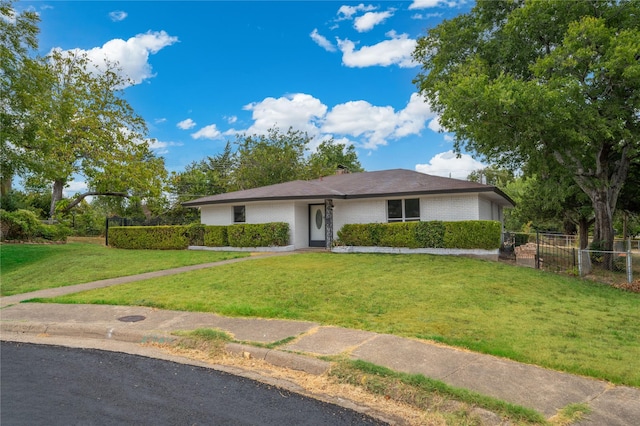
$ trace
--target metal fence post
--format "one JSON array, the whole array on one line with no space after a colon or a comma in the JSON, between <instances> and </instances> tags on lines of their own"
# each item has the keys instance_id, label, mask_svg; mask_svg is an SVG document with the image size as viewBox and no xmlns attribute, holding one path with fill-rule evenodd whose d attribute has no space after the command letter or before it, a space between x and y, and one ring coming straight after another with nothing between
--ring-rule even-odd
<instances>
[{"instance_id":1,"label":"metal fence post","mask_svg":"<svg viewBox=\"0 0 640 426\"><path fill-rule=\"evenodd\" d=\"M632 273L632 260L631 245L631 241L629 237L628 245L626 266L627 272L627 281L630 285L631 284L633 280Z\"/></svg>"},{"instance_id":2,"label":"metal fence post","mask_svg":"<svg viewBox=\"0 0 640 426\"><path fill-rule=\"evenodd\" d=\"M582 259L583 255L583 251L584 250L580 249L578 251L578 266L579 276L582 277L583 275L583 263Z\"/></svg>"},{"instance_id":3,"label":"metal fence post","mask_svg":"<svg viewBox=\"0 0 640 426\"><path fill-rule=\"evenodd\" d=\"M105 246L108 246L108 236L109 224L109 220L108 215L105 220Z\"/></svg>"},{"instance_id":4,"label":"metal fence post","mask_svg":"<svg viewBox=\"0 0 640 426\"><path fill-rule=\"evenodd\" d=\"M539 231L536 230L536 252L535 267L536 269L540 269L540 240Z\"/></svg>"}]
</instances>

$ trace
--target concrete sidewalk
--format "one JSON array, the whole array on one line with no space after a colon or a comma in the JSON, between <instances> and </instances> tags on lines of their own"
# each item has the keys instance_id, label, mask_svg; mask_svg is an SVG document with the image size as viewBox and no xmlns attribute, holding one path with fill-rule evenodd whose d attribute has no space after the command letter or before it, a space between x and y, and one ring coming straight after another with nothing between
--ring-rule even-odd
<instances>
[{"instance_id":1,"label":"concrete sidewalk","mask_svg":"<svg viewBox=\"0 0 640 426\"><path fill-rule=\"evenodd\" d=\"M161 342L174 340L173 331L203 328L216 328L231 334L236 340L246 342L273 343L295 336L293 341L272 350L241 344L228 344L227 350L238 353L250 352L252 357L262 359L275 365L321 375L330 367L328 362L320 360L317 356L346 354L351 358L370 362L397 371L423 375L443 382L537 410L549 419L560 409L572 403L588 403L593 411L580 425L640 425L640 389L623 386L615 386L607 382L559 372L491 356L456 349L423 341L369 332L320 325L312 322L239 318L229 318L213 314L170 311L139 307L18 303L36 297L48 297L133 281L132 276L118 279L48 290L0 299L0 339L11 340L24 335L66 336L81 339L90 338L116 342ZM190 270L250 259L244 258L208 265L198 265ZM146 279L157 275L143 274Z\"/></svg>"}]
</instances>

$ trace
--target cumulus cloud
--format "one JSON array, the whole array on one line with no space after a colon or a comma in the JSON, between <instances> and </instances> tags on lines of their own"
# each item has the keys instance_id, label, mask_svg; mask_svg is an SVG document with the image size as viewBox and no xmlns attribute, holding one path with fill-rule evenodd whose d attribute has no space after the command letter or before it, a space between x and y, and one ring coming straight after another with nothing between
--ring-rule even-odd
<instances>
[{"instance_id":1,"label":"cumulus cloud","mask_svg":"<svg viewBox=\"0 0 640 426\"><path fill-rule=\"evenodd\" d=\"M109 17L112 21L117 22L123 21L128 15L126 12L122 11L113 11L109 13Z\"/></svg>"},{"instance_id":2,"label":"cumulus cloud","mask_svg":"<svg viewBox=\"0 0 640 426\"><path fill-rule=\"evenodd\" d=\"M376 6L370 5L364 6L362 3L356 6L350 6L344 5L340 7L337 13L338 15L338 19L352 19L353 15L359 12L366 12L376 10Z\"/></svg>"},{"instance_id":3,"label":"cumulus cloud","mask_svg":"<svg viewBox=\"0 0 640 426\"><path fill-rule=\"evenodd\" d=\"M311 147L312 149L323 140L330 139L344 141L361 148L372 150L391 141L412 135L418 135L426 127L427 121L436 117L423 97L417 93L412 94L404 109L396 110L390 106L377 106L363 100L352 101L335 105L330 109L318 99L303 93L297 93L275 98L269 97L261 101L246 105L244 109L252 112L253 125L246 129L228 129L222 133L227 136L233 136L237 134L266 134L271 127L285 131L290 127L307 133L312 139ZM216 128L214 135L220 136Z\"/></svg>"},{"instance_id":4,"label":"cumulus cloud","mask_svg":"<svg viewBox=\"0 0 640 426\"><path fill-rule=\"evenodd\" d=\"M229 124L233 124L237 122L238 118L238 117L234 115L235 116L231 116L225 117L225 118Z\"/></svg>"},{"instance_id":5,"label":"cumulus cloud","mask_svg":"<svg viewBox=\"0 0 640 426\"><path fill-rule=\"evenodd\" d=\"M460 159L451 149L449 151L437 154L426 164L416 164L415 169L416 171L428 174L459 179L466 179L469 174L475 170L481 169L486 167L484 164L476 160L469 155L465 154L461 154Z\"/></svg>"},{"instance_id":6,"label":"cumulus cloud","mask_svg":"<svg viewBox=\"0 0 640 426\"><path fill-rule=\"evenodd\" d=\"M276 125L282 129L287 129L290 127L309 133L310 136L315 136L318 132L317 121L326 114L327 106L323 104L317 99L310 95L301 93L298 93L277 98L269 97L260 102L248 104L244 108L245 110L252 111L252 116L254 123L247 131L247 133L255 134L263 134Z\"/></svg>"},{"instance_id":7,"label":"cumulus cloud","mask_svg":"<svg viewBox=\"0 0 640 426\"><path fill-rule=\"evenodd\" d=\"M325 37L320 34L319 33L317 29L314 29L310 34L311 39L317 44L321 47L327 51L332 52L333 52L337 51L336 47Z\"/></svg>"},{"instance_id":8,"label":"cumulus cloud","mask_svg":"<svg viewBox=\"0 0 640 426\"><path fill-rule=\"evenodd\" d=\"M366 149L375 149L381 145L386 145L389 140L393 140L419 133L424 128L426 120L435 116L421 95L414 92L405 108L396 112L391 106L374 106L365 101L354 101L337 105L327 114L322 129L322 133L331 133L349 136L360 139L359 145Z\"/></svg>"},{"instance_id":9,"label":"cumulus cloud","mask_svg":"<svg viewBox=\"0 0 640 426\"><path fill-rule=\"evenodd\" d=\"M183 130L187 130L192 128L196 126L196 122L194 122L191 118L187 118L187 119L180 121L176 126L181 129Z\"/></svg>"},{"instance_id":10,"label":"cumulus cloud","mask_svg":"<svg viewBox=\"0 0 640 426\"><path fill-rule=\"evenodd\" d=\"M214 140L219 138L223 135L217 128L216 124L212 124L202 128L196 132L191 134L192 139L205 139Z\"/></svg>"},{"instance_id":11,"label":"cumulus cloud","mask_svg":"<svg viewBox=\"0 0 640 426\"><path fill-rule=\"evenodd\" d=\"M87 50L79 49L73 49L72 52L79 55L86 54L97 69L100 69L105 60L118 64L124 77L130 79L133 84L139 84L144 80L153 77L152 68L148 61L151 54L155 54L165 47L169 46L177 42L179 38L171 36L164 31L154 32L149 31L143 34L139 34L126 40L118 39L114 39L107 42L101 47L98 47ZM61 48L53 48L56 50L65 53Z\"/></svg>"},{"instance_id":12,"label":"cumulus cloud","mask_svg":"<svg viewBox=\"0 0 640 426\"><path fill-rule=\"evenodd\" d=\"M342 63L349 67L360 67L397 65L404 68L414 67L419 65L412 60L412 54L415 49L416 44L416 40L409 38L407 34L396 34L395 31L391 31L386 34L390 39L371 46L364 46L357 51L355 43L347 39L343 40L338 39L338 46L343 54Z\"/></svg>"},{"instance_id":13,"label":"cumulus cloud","mask_svg":"<svg viewBox=\"0 0 640 426\"><path fill-rule=\"evenodd\" d=\"M439 118L440 117L436 117L428 123L428 128L433 131L437 133L438 133L444 130L440 123Z\"/></svg>"},{"instance_id":14,"label":"cumulus cloud","mask_svg":"<svg viewBox=\"0 0 640 426\"><path fill-rule=\"evenodd\" d=\"M354 28L359 32L365 32L370 30L374 27L393 15L394 10L390 10L383 12L368 12L363 15L358 17L354 19Z\"/></svg>"}]
</instances>

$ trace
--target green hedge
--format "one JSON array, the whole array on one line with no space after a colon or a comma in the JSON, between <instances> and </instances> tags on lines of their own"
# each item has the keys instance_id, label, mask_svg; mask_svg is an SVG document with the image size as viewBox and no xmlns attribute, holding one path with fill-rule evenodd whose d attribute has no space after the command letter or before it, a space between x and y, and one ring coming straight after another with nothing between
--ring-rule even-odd
<instances>
[{"instance_id":1,"label":"green hedge","mask_svg":"<svg viewBox=\"0 0 640 426\"><path fill-rule=\"evenodd\" d=\"M37 242L60 241L65 241L70 232L68 228L62 224L57 224L53 225L43 224L35 213L29 210L18 210L11 212L0 209L0 240Z\"/></svg>"},{"instance_id":2,"label":"green hedge","mask_svg":"<svg viewBox=\"0 0 640 426\"><path fill-rule=\"evenodd\" d=\"M462 221L450 222L433 221L429 222L380 223L364 224L346 224L338 232L339 243L350 246L369 246L392 247L421 248L448 248L471 249L485 249L490 250L499 248L501 240L501 223L493 221Z\"/></svg>"},{"instance_id":3,"label":"green hedge","mask_svg":"<svg viewBox=\"0 0 640 426\"><path fill-rule=\"evenodd\" d=\"M222 247L229 246L227 234L227 226L205 226L204 233L204 238L203 245L209 247Z\"/></svg>"},{"instance_id":4,"label":"green hedge","mask_svg":"<svg viewBox=\"0 0 640 426\"><path fill-rule=\"evenodd\" d=\"M283 246L288 244L289 236L289 225L285 223L268 223L264 224L248 224L225 226L207 226L198 224L170 226L142 226L110 227L108 238L111 247L126 249L185 249L190 245L214 247L256 247Z\"/></svg>"},{"instance_id":5,"label":"green hedge","mask_svg":"<svg viewBox=\"0 0 640 426\"><path fill-rule=\"evenodd\" d=\"M110 246L123 249L154 249L158 250L181 249L185 249L189 246L190 240L190 226L129 226L127 227L110 227L108 231L108 241Z\"/></svg>"},{"instance_id":6,"label":"green hedge","mask_svg":"<svg viewBox=\"0 0 640 426\"><path fill-rule=\"evenodd\" d=\"M289 227L288 223L280 222L271 222L273 223L255 224L248 224L232 225L227 228L228 245L232 247L259 247L284 246L288 244L289 238Z\"/></svg>"}]
</instances>

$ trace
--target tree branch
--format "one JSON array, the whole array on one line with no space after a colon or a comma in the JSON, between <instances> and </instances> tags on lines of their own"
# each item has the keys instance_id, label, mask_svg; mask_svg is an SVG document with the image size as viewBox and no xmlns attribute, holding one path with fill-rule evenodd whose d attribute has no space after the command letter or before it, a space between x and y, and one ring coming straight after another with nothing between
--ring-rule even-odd
<instances>
[{"instance_id":1,"label":"tree branch","mask_svg":"<svg viewBox=\"0 0 640 426\"><path fill-rule=\"evenodd\" d=\"M101 195L108 196L114 196L126 198L130 198L129 194L122 192L103 192L94 191L90 192L87 192L79 195L71 202L65 207L61 211L62 213L66 213L76 206L86 198L86 197L91 196Z\"/></svg>"}]
</instances>

